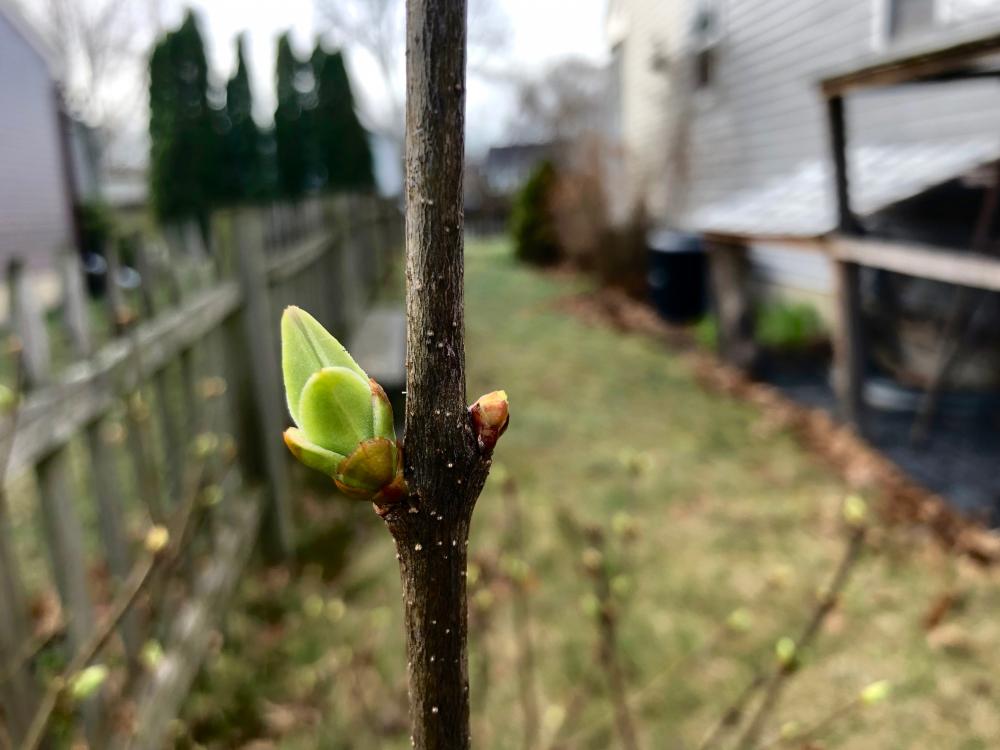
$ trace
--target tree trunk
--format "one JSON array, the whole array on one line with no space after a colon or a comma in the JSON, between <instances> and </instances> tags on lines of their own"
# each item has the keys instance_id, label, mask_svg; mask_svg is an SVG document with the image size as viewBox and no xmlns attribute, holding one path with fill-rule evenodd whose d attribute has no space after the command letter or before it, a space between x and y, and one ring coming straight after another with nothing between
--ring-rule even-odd
<instances>
[{"instance_id":1,"label":"tree trunk","mask_svg":"<svg viewBox=\"0 0 1000 750\"><path fill-rule=\"evenodd\" d=\"M411 494L408 500L383 507L381 512L396 542L403 590L413 745L419 750L470 747L467 656L466 551L471 513L487 476L490 460L478 447L468 414L465 387L463 282L463 190L466 20L466 0L407 0L406 246L407 312L407 399L405 419L404 471Z\"/></svg>"}]
</instances>

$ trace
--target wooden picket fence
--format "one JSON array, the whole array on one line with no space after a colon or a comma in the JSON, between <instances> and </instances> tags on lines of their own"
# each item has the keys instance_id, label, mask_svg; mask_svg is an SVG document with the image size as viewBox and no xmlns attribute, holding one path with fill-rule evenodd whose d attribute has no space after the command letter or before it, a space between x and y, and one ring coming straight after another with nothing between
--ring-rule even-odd
<instances>
[{"instance_id":1,"label":"wooden picket fence","mask_svg":"<svg viewBox=\"0 0 1000 750\"><path fill-rule=\"evenodd\" d=\"M367 196L343 196L286 206L230 210L213 217L209 243L195 227L175 227L157 238L137 237L108 249L109 278L116 278L123 259L134 266L142 283L129 291L110 283L101 304L87 295L79 257L73 252L62 257L60 309L43 312L25 271L13 265L9 272L10 328L6 337L11 378L21 395L0 418L0 748L60 747L81 736L94 748L161 748L214 636L227 602L258 538L265 554L280 559L291 554L293 529L287 454L279 436L288 423L280 381L278 319L285 304L298 303L346 340L367 324L373 298L402 244L402 220L396 207ZM381 337L393 351L378 353L373 367L403 366L397 335ZM110 668L99 688L84 696L78 674L95 674L94 666Z\"/></svg>"}]
</instances>

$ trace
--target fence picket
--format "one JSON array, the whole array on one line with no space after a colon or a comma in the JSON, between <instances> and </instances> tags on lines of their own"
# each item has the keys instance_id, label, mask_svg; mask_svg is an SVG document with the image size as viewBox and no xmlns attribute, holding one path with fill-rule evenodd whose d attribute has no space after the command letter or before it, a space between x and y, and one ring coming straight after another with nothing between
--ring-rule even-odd
<instances>
[{"instance_id":1,"label":"fence picket","mask_svg":"<svg viewBox=\"0 0 1000 750\"><path fill-rule=\"evenodd\" d=\"M68 643L73 652L87 640L94 627L94 612L87 576L87 568L83 539L83 530L71 490L72 481L68 446L63 445L43 458L36 466L41 522L54 577L67 623ZM13 320L21 340L26 390L39 389L51 383L51 349L42 309L29 279L20 263L12 263L8 275ZM99 704L96 699L85 702L83 710L88 736L93 744L99 733Z\"/></svg>"},{"instance_id":2,"label":"fence picket","mask_svg":"<svg viewBox=\"0 0 1000 750\"><path fill-rule=\"evenodd\" d=\"M133 391L123 394L127 440L132 463L136 487L153 520L157 523L163 523L166 516L161 487L158 480L150 432L151 413L143 394L143 383L139 379ZM119 250L117 243L111 242L106 249L107 273L107 299L110 309L113 331L116 337L131 336L134 313L130 308L118 280L120 271ZM136 373L141 373L143 369L139 356L139 347L131 340L131 366Z\"/></svg>"},{"instance_id":3,"label":"fence picket","mask_svg":"<svg viewBox=\"0 0 1000 750\"><path fill-rule=\"evenodd\" d=\"M7 518L6 493L0 490L0 699L6 708L5 719L8 731L14 743L21 743L26 733L30 717L37 702L37 687L27 666L20 662L23 657L23 646L28 640L31 632L25 617L24 597L20 581L19 569L10 542L11 537Z\"/></svg>"},{"instance_id":4,"label":"fence picket","mask_svg":"<svg viewBox=\"0 0 1000 750\"><path fill-rule=\"evenodd\" d=\"M131 671L122 699L137 702L135 714L157 731L169 725L210 641L204 637L216 623L252 543L259 515L265 549L273 559L292 555L289 461L279 435L286 425L279 370L278 315L282 303L303 304L346 341L360 324L385 263L379 204L343 195L336 199L309 197L296 206L279 205L227 212L214 225L209 254L198 226L191 222L164 230L171 258L166 266L149 245L137 244L135 259L142 281L136 296L141 323L129 308L130 297L117 283L120 246L106 247L108 267L107 304L112 320L112 340L97 346L79 256L69 250L58 259L63 292L61 322L76 361L56 372L45 316L20 263L10 264L11 315L28 393L8 433L12 442L0 441L0 459L13 475L32 471L37 479L39 522L67 626L67 648L75 651L96 629L84 530L79 517L76 465L69 458L74 440L86 446L84 471L92 487L101 557L118 584L134 571L123 520L127 497L120 481L121 457L135 476L135 487L153 519L166 520L165 488L174 496L186 469L189 442L204 430L233 432L240 469L222 474L222 454L211 455L197 482L222 482L226 501L209 512L199 507L197 525L188 530L178 567L172 563L147 587L143 612L130 611L117 623ZM0 695L3 718L0 740L22 740L41 691L32 674L32 636L0 486ZM182 663L175 680L161 671L142 679L135 671L146 626L167 638L164 665ZM109 747L99 729L104 694L82 704L83 725L91 747ZM124 400L128 447L120 448L122 430L111 430L112 412ZM182 612L200 612L198 638L187 638ZM160 281L167 282L166 307L158 295ZM209 553L209 567L200 566L202 551ZM213 590L223 572L227 585ZM239 552L227 541L239 537Z\"/></svg>"},{"instance_id":5,"label":"fence picket","mask_svg":"<svg viewBox=\"0 0 1000 750\"><path fill-rule=\"evenodd\" d=\"M272 314L262 245L263 227L260 215L248 208L235 213L233 228L233 236L239 263L243 300L244 333L251 358L250 368L255 397L258 433L264 456L264 468L269 491L269 497L264 526L269 554L279 557L290 557L292 546L292 523L290 510L289 483L286 453L280 437L285 426L282 414L280 377L277 366L276 316Z\"/></svg>"},{"instance_id":6,"label":"fence picket","mask_svg":"<svg viewBox=\"0 0 1000 750\"><path fill-rule=\"evenodd\" d=\"M173 504L180 502L181 481L184 471L184 450L181 437L181 429L171 402L169 375L166 368L162 368L152 378L162 434L165 459L164 471L168 487L169 496ZM146 243L140 237L135 244L135 253L137 269L141 281L139 289L143 317L152 320L157 313L156 286L156 276Z\"/></svg>"},{"instance_id":7,"label":"fence picket","mask_svg":"<svg viewBox=\"0 0 1000 750\"><path fill-rule=\"evenodd\" d=\"M83 431L90 468L91 483L96 500L98 524L109 570L118 585L127 577L131 565L122 524L123 503L115 451L109 440L106 419L102 416L86 425ZM82 267L78 255L71 250L62 257L63 303L63 314L71 345L79 359L87 359L93 354L89 315L84 291ZM122 620L120 631L130 665L134 667L140 646L140 634L136 614L130 611Z\"/></svg>"}]
</instances>

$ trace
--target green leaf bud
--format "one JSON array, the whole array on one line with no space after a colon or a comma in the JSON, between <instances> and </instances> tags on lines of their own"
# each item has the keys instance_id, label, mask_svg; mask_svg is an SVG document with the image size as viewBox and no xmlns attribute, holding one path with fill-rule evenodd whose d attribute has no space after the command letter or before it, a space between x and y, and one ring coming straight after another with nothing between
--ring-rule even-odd
<instances>
[{"instance_id":1,"label":"green leaf bud","mask_svg":"<svg viewBox=\"0 0 1000 750\"><path fill-rule=\"evenodd\" d=\"M140 661L148 670L153 671L157 668L162 661L164 654L163 648L159 641L155 640L149 640L143 646L140 655Z\"/></svg>"},{"instance_id":2,"label":"green leaf bud","mask_svg":"<svg viewBox=\"0 0 1000 750\"><path fill-rule=\"evenodd\" d=\"M864 525L867 519L868 511L866 502L858 494L851 494L845 500L843 506L843 516L846 523L853 527L859 527Z\"/></svg>"},{"instance_id":3,"label":"green leaf bud","mask_svg":"<svg viewBox=\"0 0 1000 750\"><path fill-rule=\"evenodd\" d=\"M284 441L294 456L304 464L333 478L338 488L349 497L383 503L399 499L408 493L402 474L402 457L395 435L392 408L385 391L360 368L343 346L310 315L296 306L285 309L281 324L282 365L288 410L296 426L284 432Z\"/></svg>"},{"instance_id":4,"label":"green leaf bud","mask_svg":"<svg viewBox=\"0 0 1000 750\"><path fill-rule=\"evenodd\" d=\"M753 622L753 617L749 610L742 608L737 608L730 613L726 620L726 625L728 629L734 632L741 633L747 632L752 628Z\"/></svg>"},{"instance_id":5,"label":"green leaf bud","mask_svg":"<svg viewBox=\"0 0 1000 750\"><path fill-rule=\"evenodd\" d=\"M76 701L82 701L95 694L101 687L110 673L106 665L96 664L85 668L73 676L69 683L69 695Z\"/></svg>"},{"instance_id":6,"label":"green leaf bud","mask_svg":"<svg viewBox=\"0 0 1000 750\"><path fill-rule=\"evenodd\" d=\"M859 695L860 699L865 706L872 706L884 701L890 696L892 686L890 681L886 680L879 680L868 685L862 689Z\"/></svg>"},{"instance_id":7,"label":"green leaf bud","mask_svg":"<svg viewBox=\"0 0 1000 750\"><path fill-rule=\"evenodd\" d=\"M789 740L795 737L799 733L801 728L799 722L794 720L790 720L783 723L780 728L779 734L782 739Z\"/></svg>"},{"instance_id":8,"label":"green leaf bud","mask_svg":"<svg viewBox=\"0 0 1000 750\"><path fill-rule=\"evenodd\" d=\"M784 636L778 640L775 646L775 653L778 661L781 666L787 669L791 669L796 665L797 659L797 647L794 640L790 637Z\"/></svg>"}]
</instances>

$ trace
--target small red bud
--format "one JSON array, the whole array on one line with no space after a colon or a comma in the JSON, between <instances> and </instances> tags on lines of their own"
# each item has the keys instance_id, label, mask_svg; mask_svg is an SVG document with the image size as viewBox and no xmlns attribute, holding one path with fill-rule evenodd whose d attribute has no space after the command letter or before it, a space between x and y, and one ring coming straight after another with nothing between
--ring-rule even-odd
<instances>
[{"instance_id":1,"label":"small red bud","mask_svg":"<svg viewBox=\"0 0 1000 750\"><path fill-rule=\"evenodd\" d=\"M492 451L499 438L505 431L509 423L509 405L506 391L501 390L489 393L481 397L468 409L478 438L478 443L481 450L488 453Z\"/></svg>"}]
</instances>

